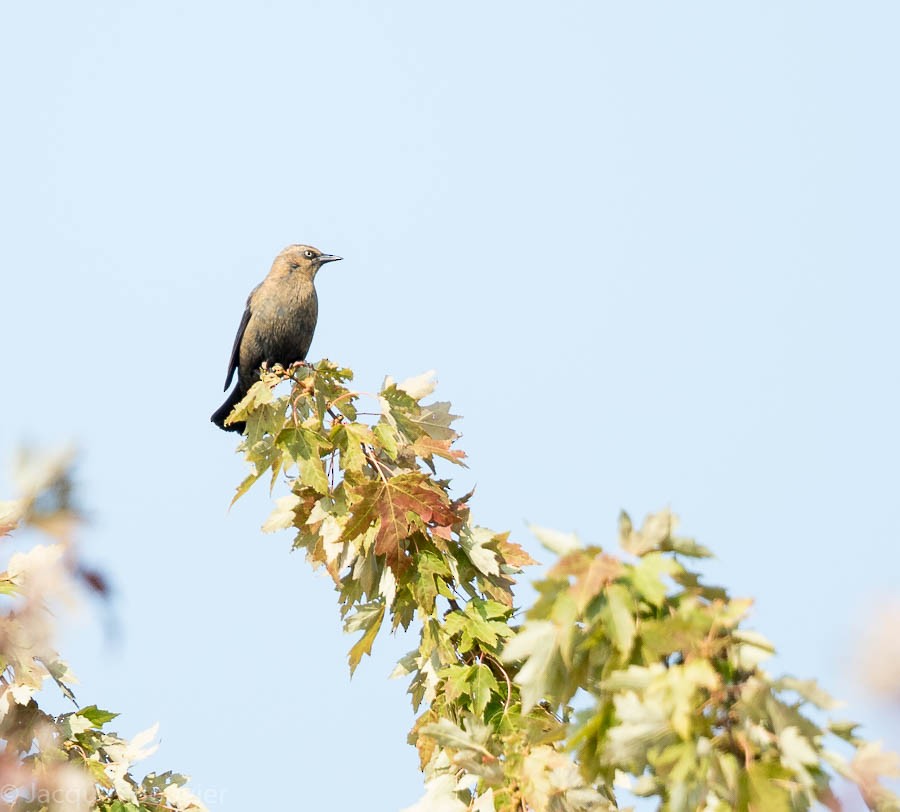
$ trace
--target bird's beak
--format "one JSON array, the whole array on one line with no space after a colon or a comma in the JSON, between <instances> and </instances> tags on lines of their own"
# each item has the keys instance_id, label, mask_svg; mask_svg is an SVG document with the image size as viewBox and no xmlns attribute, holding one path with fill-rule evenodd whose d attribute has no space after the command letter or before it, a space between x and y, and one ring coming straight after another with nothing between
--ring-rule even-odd
<instances>
[{"instance_id":1,"label":"bird's beak","mask_svg":"<svg viewBox=\"0 0 900 812\"><path fill-rule=\"evenodd\" d=\"M318 257L318 265L324 264L330 262L339 261L343 259L342 257L335 255L323 254Z\"/></svg>"}]
</instances>

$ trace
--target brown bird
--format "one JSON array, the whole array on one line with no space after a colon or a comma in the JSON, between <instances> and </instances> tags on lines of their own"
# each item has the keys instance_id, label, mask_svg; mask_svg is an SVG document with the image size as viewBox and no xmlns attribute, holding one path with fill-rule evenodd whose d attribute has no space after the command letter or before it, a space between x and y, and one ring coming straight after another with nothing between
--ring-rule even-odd
<instances>
[{"instance_id":1,"label":"brown bird","mask_svg":"<svg viewBox=\"0 0 900 812\"><path fill-rule=\"evenodd\" d=\"M320 267L326 263L341 260L339 256L324 254L316 248L306 245L290 245L277 256L268 275L250 294L238 329L229 363L224 390L228 389L236 370L237 384L222 406L211 415L211 421L224 430L244 433L246 422L225 424L225 419L259 377L259 369L264 362L271 366L278 363L285 367L305 359L312 340L317 321L318 305L314 279Z\"/></svg>"}]
</instances>

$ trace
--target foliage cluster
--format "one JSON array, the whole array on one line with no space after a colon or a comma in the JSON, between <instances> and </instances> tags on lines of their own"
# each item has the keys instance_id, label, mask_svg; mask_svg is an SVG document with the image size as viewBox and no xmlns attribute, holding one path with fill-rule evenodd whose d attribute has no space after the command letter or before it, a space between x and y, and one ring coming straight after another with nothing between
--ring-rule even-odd
<instances>
[{"instance_id":1,"label":"foliage cluster","mask_svg":"<svg viewBox=\"0 0 900 812\"><path fill-rule=\"evenodd\" d=\"M656 799L663 810L803 810L820 803L834 810L842 807L832 787L837 775L856 783L870 809L900 810L897 799L878 780L897 769L897 758L858 737L854 723L820 718L836 704L814 681L772 676L761 667L773 646L743 625L751 603L705 583L690 564L709 555L708 549L675 534L675 518L665 511L649 517L638 530L624 513L619 526L619 556L559 532L536 529L537 537L559 558L537 584L538 600L524 615L515 608L512 585L531 557L507 536L473 523L468 494L455 498L437 469L443 464L464 465L448 402L423 402L434 388L428 375L397 384L388 378L379 394L367 395L349 389L350 372L324 360L316 365L266 371L231 416L248 423L242 448L251 469L234 499L266 476L272 489L285 477L290 486L263 527L268 531L292 529L295 546L333 578L346 631L360 635L348 654L351 672L371 649L381 628L418 628L420 645L400 661L394 675L409 677L409 692L418 715L410 735L426 778L426 793L414 811L617 810L616 788ZM378 407L366 415L357 410L362 397ZM278 385L288 381L290 391L279 394Z\"/></svg>"},{"instance_id":2,"label":"foliage cluster","mask_svg":"<svg viewBox=\"0 0 900 812\"><path fill-rule=\"evenodd\" d=\"M158 810L205 810L204 806L187 787L187 777L176 773L150 774L139 780L133 774L133 764L155 751L156 725L127 741L107 728L116 715L94 705L78 707L72 689L73 675L54 647L53 607L67 609L74 607L84 586L100 593L106 589L101 575L85 568L79 561L74 541L80 518L72 497L69 454L46 458L23 455L15 469L19 495L14 501L0 502L0 535L12 551L11 532L37 530L49 537L50 544L35 544L9 555L6 571L0 573L0 718L0 737L4 744L0 757L0 802L15 812L41 812L49 810L120 812L154 812ZM45 683L55 686L74 710L52 715L37 704Z\"/></svg>"},{"instance_id":3,"label":"foliage cluster","mask_svg":"<svg viewBox=\"0 0 900 812\"><path fill-rule=\"evenodd\" d=\"M323 568L333 580L346 631L359 636L348 652L351 674L383 630L414 629L419 645L398 663L394 676L407 679L416 719L410 734L425 777L425 796L407 812L570 812L623 809L624 789L670 811L803 810L818 804L841 810L836 781L855 783L870 809L898 812L900 802L880 781L900 771L897 757L860 737L854 723L827 718L837 704L813 681L771 676L763 666L773 647L744 623L751 603L704 582L694 565L710 551L676 533L676 520L667 510L648 517L638 529L622 514L616 554L564 533L534 527L535 535L557 558L536 583L537 599L528 610L516 608L514 580L533 560L510 536L473 523L470 494L453 496L443 466L465 464L448 402L424 402L434 389L429 375L398 384L388 379L376 395L351 390L351 373L325 360L314 367L266 370L231 416L248 424L241 447L252 471L237 489L236 500L261 479L287 489L264 524L265 531L289 530L314 567ZM205 809L180 774L134 776L133 763L152 752L155 727L128 741L107 729L115 715L93 705L54 715L37 704L46 683L74 703L71 673L54 648L51 605L67 607L85 585L102 592L102 578L80 565L74 540L80 517L73 504L68 459L24 460L18 471L19 498L0 504L0 538L18 530L44 532L52 541L11 552L0 576L0 739L0 799L19 812L101 810L108 812ZM374 403L371 413L358 410L363 398Z\"/></svg>"}]
</instances>

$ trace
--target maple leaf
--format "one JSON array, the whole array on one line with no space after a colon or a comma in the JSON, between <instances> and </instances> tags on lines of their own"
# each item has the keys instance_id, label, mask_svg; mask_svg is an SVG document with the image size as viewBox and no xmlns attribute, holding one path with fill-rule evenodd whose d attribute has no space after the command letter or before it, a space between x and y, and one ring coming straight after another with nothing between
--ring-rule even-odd
<instances>
[{"instance_id":1,"label":"maple leaf","mask_svg":"<svg viewBox=\"0 0 900 812\"><path fill-rule=\"evenodd\" d=\"M399 430L412 443L421 437L427 436L435 440L452 442L460 435L449 426L459 416L451 414L449 402L437 402L425 405L421 405L412 397L391 381L385 381L386 385L380 394L380 398L383 416Z\"/></svg>"},{"instance_id":2,"label":"maple leaf","mask_svg":"<svg viewBox=\"0 0 900 812\"><path fill-rule=\"evenodd\" d=\"M509 532L495 534L495 540L503 563L517 570L521 570L525 566L529 566L539 563L527 553L522 546L515 542L509 541Z\"/></svg>"},{"instance_id":3,"label":"maple leaf","mask_svg":"<svg viewBox=\"0 0 900 812\"><path fill-rule=\"evenodd\" d=\"M440 539L448 542L452 540L452 528L445 525L437 525L431 528L432 535ZM446 549L443 545L441 548Z\"/></svg>"},{"instance_id":4,"label":"maple leaf","mask_svg":"<svg viewBox=\"0 0 900 812\"><path fill-rule=\"evenodd\" d=\"M450 402L435 402L422 406L420 414L412 417L413 422L435 440L442 440L453 441L459 437L458 433L450 428L450 424L460 417L450 413Z\"/></svg>"},{"instance_id":5,"label":"maple leaf","mask_svg":"<svg viewBox=\"0 0 900 812\"><path fill-rule=\"evenodd\" d=\"M617 558L599 551L599 548L579 549L564 556L550 571L550 578L575 576L575 581L569 592L576 601L579 612L583 612L591 601L595 597L608 585L617 579L623 572L623 566Z\"/></svg>"},{"instance_id":6,"label":"maple leaf","mask_svg":"<svg viewBox=\"0 0 900 812\"><path fill-rule=\"evenodd\" d=\"M328 453L332 447L327 438L318 433L313 426L314 421L307 421L302 425L283 430L277 440L297 466L301 482L323 494L328 493L329 485L321 455Z\"/></svg>"},{"instance_id":7,"label":"maple leaf","mask_svg":"<svg viewBox=\"0 0 900 812\"><path fill-rule=\"evenodd\" d=\"M335 426L331 433L331 438L340 449L340 466L342 470L361 470L365 463L365 456L362 446L367 443L374 444L376 435L366 426L350 423L343 423Z\"/></svg>"},{"instance_id":8,"label":"maple leaf","mask_svg":"<svg viewBox=\"0 0 900 812\"><path fill-rule=\"evenodd\" d=\"M376 555L384 555L391 566L400 573L408 564L404 552L406 548L405 542L411 536L418 521L443 526L451 525L455 519L446 494L423 473L411 472L384 479L370 480L363 485L349 486L347 491L351 504L351 514L341 539L349 542L377 522L374 549Z\"/></svg>"},{"instance_id":9,"label":"maple leaf","mask_svg":"<svg viewBox=\"0 0 900 812\"><path fill-rule=\"evenodd\" d=\"M496 553L487 546L495 540L495 534L486 528L474 527L460 532L460 543L473 565L484 575L500 575L499 563Z\"/></svg>"},{"instance_id":10,"label":"maple leaf","mask_svg":"<svg viewBox=\"0 0 900 812\"><path fill-rule=\"evenodd\" d=\"M466 455L464 451L451 449L452 440L447 439L445 440L436 439L427 434L423 434L413 443L412 448L415 454L424 459L429 460L435 455L459 465L467 467L463 461Z\"/></svg>"},{"instance_id":11,"label":"maple leaf","mask_svg":"<svg viewBox=\"0 0 900 812\"><path fill-rule=\"evenodd\" d=\"M364 631L363 635L353 646L348 655L350 670L352 675L364 654L371 655L372 646L382 623L385 611L385 603L381 600L357 607L355 613L346 619L344 623L345 632L350 633L360 630Z\"/></svg>"}]
</instances>

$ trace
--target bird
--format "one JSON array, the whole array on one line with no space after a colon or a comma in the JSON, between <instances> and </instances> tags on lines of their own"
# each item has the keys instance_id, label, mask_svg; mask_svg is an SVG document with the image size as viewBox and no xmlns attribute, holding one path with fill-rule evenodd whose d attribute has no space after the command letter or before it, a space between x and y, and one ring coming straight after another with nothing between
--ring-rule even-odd
<instances>
[{"instance_id":1,"label":"bird","mask_svg":"<svg viewBox=\"0 0 900 812\"><path fill-rule=\"evenodd\" d=\"M210 421L225 431L245 432L246 424L243 420L225 425L225 420L236 405L259 378L261 366L265 363L270 367L277 363L285 367L305 361L317 323L318 303L314 282L317 273L324 264L341 260L340 256L324 253L311 245L295 244L283 249L275 259L266 278L251 291L235 339L228 366L224 390L227 391L236 372L238 382L225 401L211 416Z\"/></svg>"}]
</instances>

